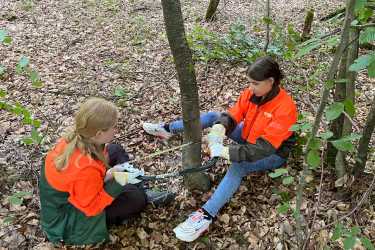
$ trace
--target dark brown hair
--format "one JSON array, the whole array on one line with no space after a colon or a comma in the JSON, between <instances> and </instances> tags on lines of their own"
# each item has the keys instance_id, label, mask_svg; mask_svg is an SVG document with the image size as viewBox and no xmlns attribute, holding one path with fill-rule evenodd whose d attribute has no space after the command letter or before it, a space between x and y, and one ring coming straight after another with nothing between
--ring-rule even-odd
<instances>
[{"instance_id":1,"label":"dark brown hair","mask_svg":"<svg viewBox=\"0 0 375 250\"><path fill-rule=\"evenodd\" d=\"M262 81L267 79L271 77L274 79L274 84L279 86L280 82L280 81L283 77L283 75L280 69L278 64L273 58L269 56L264 56L266 57L261 57L256 59L255 62L250 65L247 70L247 75L251 78L257 81Z\"/></svg>"}]
</instances>

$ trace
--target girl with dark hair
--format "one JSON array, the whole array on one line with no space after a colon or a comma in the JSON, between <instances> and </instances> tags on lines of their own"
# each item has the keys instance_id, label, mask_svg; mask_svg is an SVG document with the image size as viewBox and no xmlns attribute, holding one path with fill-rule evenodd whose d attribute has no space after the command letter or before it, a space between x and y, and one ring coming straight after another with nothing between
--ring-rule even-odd
<instances>
[{"instance_id":1,"label":"girl with dark hair","mask_svg":"<svg viewBox=\"0 0 375 250\"><path fill-rule=\"evenodd\" d=\"M239 187L243 177L255 171L263 171L278 168L284 165L295 140L293 134L289 129L297 120L297 108L292 98L284 89L279 86L283 76L277 63L270 57L258 58L247 70L249 82L249 87L242 92L234 106L230 107L226 113L209 112L201 115L201 124L202 128L212 127L208 137L208 141L211 157L220 157L229 160L232 164L212 196L201 208L194 212L182 223L173 229L178 239L185 241L193 241L206 231L220 210L231 198ZM160 124L144 123L143 128L147 133L167 139L176 133L183 131L182 119L168 124ZM224 134L238 143L234 145L223 146Z\"/></svg>"}]
</instances>

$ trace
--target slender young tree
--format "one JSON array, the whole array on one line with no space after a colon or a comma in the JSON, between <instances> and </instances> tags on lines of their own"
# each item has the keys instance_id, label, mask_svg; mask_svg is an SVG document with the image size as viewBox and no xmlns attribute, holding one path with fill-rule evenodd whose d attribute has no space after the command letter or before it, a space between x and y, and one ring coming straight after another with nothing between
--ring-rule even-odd
<instances>
[{"instance_id":1,"label":"slender young tree","mask_svg":"<svg viewBox=\"0 0 375 250\"><path fill-rule=\"evenodd\" d=\"M200 123L199 100L197 83L196 82L195 71L190 48L189 47L186 39L183 19L179 0L161 0L162 4L166 33L172 53L179 81L184 129L184 143L193 143L183 149L182 163L184 168L198 167L201 163L201 128ZM185 177L185 182L188 187L192 189L196 188L203 190L208 190L210 185L208 177L202 173L195 173Z\"/></svg>"},{"instance_id":2,"label":"slender young tree","mask_svg":"<svg viewBox=\"0 0 375 250\"><path fill-rule=\"evenodd\" d=\"M362 136L359 142L354 172L356 175L360 175L364 171L367 159L368 158L369 144L372 135L374 131L375 125L375 95L372 102L372 104L371 108L369 111L365 126L363 130Z\"/></svg>"},{"instance_id":3,"label":"slender young tree","mask_svg":"<svg viewBox=\"0 0 375 250\"><path fill-rule=\"evenodd\" d=\"M208 22L213 20L215 16L220 0L210 0L209 5L206 12L205 19Z\"/></svg>"},{"instance_id":4,"label":"slender young tree","mask_svg":"<svg viewBox=\"0 0 375 250\"><path fill-rule=\"evenodd\" d=\"M306 14L304 22L304 26L303 31L301 35L301 40L304 41L308 40L310 38L310 34L313 21L314 17L314 11L315 10L311 9L307 11Z\"/></svg>"}]
</instances>

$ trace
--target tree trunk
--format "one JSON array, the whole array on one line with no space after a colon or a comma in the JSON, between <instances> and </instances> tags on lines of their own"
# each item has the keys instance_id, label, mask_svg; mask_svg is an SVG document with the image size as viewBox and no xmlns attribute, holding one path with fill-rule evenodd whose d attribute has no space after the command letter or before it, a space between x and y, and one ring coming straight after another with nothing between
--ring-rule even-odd
<instances>
[{"instance_id":1,"label":"tree trunk","mask_svg":"<svg viewBox=\"0 0 375 250\"><path fill-rule=\"evenodd\" d=\"M360 175L364 170L366 165L368 154L370 140L375 127L375 95L372 102L372 105L370 110L369 110L365 126L362 133L362 136L359 142L357 153L356 161L354 170L354 174L356 175Z\"/></svg>"},{"instance_id":2,"label":"tree trunk","mask_svg":"<svg viewBox=\"0 0 375 250\"><path fill-rule=\"evenodd\" d=\"M194 66L190 49L188 46L185 34L183 19L179 0L162 0L162 6L166 31L170 47L172 52L179 81L179 84L181 92L181 100L184 130L184 143L192 142L192 145L183 148L182 161L183 168L199 167L201 164L201 131L199 105L198 86L197 88ZM187 176L184 180L187 186L192 189L208 190L210 186L209 178L204 173L196 173Z\"/></svg>"},{"instance_id":3,"label":"tree trunk","mask_svg":"<svg viewBox=\"0 0 375 250\"><path fill-rule=\"evenodd\" d=\"M304 26L303 31L301 37L302 42L308 40L310 37L311 28L314 16L314 11L315 10L311 9L307 11L306 16L304 22Z\"/></svg>"},{"instance_id":4,"label":"tree trunk","mask_svg":"<svg viewBox=\"0 0 375 250\"><path fill-rule=\"evenodd\" d=\"M265 52L267 52L270 40L270 21L271 23L270 14L270 1L272 0L267 0L266 13L266 19L265 17L266 23L266 41L264 49Z\"/></svg>"},{"instance_id":5,"label":"tree trunk","mask_svg":"<svg viewBox=\"0 0 375 250\"><path fill-rule=\"evenodd\" d=\"M330 139L338 139L342 137L342 127L344 120L344 115L342 114L337 119L332 121L330 125L330 129L333 133L333 137ZM327 144L326 164L328 167L333 169L335 166L336 157L338 150L330 143ZM342 102L345 100L346 94L346 89L345 84L339 83L338 82L335 86L334 96L333 97L335 102ZM346 78L347 66L346 67L347 61L347 51L345 51L341 60L338 76L337 78L340 79Z\"/></svg>"},{"instance_id":6,"label":"tree trunk","mask_svg":"<svg viewBox=\"0 0 375 250\"><path fill-rule=\"evenodd\" d=\"M356 72L349 71L349 68L354 62L358 57L359 43L359 30L355 28L351 28L349 31L349 35L347 55L346 62L346 79L348 80L345 85L345 100L352 103L354 106L355 100L355 88ZM347 153L339 150L336 157L335 169L336 167L336 173L337 179L344 177L347 171L347 163L345 158ZM352 124L348 118L344 117L342 125L342 136L349 135L352 131ZM352 22L355 18L354 11L350 12L348 13L350 22Z\"/></svg>"},{"instance_id":7,"label":"tree trunk","mask_svg":"<svg viewBox=\"0 0 375 250\"><path fill-rule=\"evenodd\" d=\"M216 11L219 4L220 0L210 0L209 5L206 12L205 20L208 22L213 20L215 16Z\"/></svg>"},{"instance_id":8,"label":"tree trunk","mask_svg":"<svg viewBox=\"0 0 375 250\"><path fill-rule=\"evenodd\" d=\"M326 158L329 160L333 160L333 162L329 161L329 165L334 164L335 167L336 177L338 179L344 176L346 172L345 160L343 158L343 154L339 154L340 152L330 144L331 151L328 153L336 153L333 155ZM333 121L331 127L334 134L333 139L338 139L343 136L343 132L344 114L341 114L339 118ZM336 83L334 99L338 102L343 102L346 97L346 85L342 83ZM346 78L347 74L347 68L348 50L345 50L340 65L339 73L337 79L342 79ZM345 47L347 47L349 41L348 39Z\"/></svg>"}]
</instances>

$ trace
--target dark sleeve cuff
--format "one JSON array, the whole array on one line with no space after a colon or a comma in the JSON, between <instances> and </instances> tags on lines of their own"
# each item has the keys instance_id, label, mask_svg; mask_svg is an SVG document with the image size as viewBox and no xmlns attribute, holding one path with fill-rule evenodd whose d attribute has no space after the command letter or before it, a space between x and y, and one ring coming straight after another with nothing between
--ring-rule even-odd
<instances>
[{"instance_id":1,"label":"dark sleeve cuff","mask_svg":"<svg viewBox=\"0 0 375 250\"><path fill-rule=\"evenodd\" d=\"M215 123L219 123L221 124L225 127L227 136L231 134L236 127L237 125L236 121L231 117L229 113L221 113L221 114L217 122Z\"/></svg>"},{"instance_id":2,"label":"dark sleeve cuff","mask_svg":"<svg viewBox=\"0 0 375 250\"><path fill-rule=\"evenodd\" d=\"M272 144L262 138L258 138L255 144L248 143L244 144L232 145L229 146L229 160L233 162L247 161L251 162L259 160L264 158L275 153L276 149L272 146Z\"/></svg>"},{"instance_id":3,"label":"dark sleeve cuff","mask_svg":"<svg viewBox=\"0 0 375 250\"><path fill-rule=\"evenodd\" d=\"M124 187L118 183L113 179L108 181L107 181L104 186L105 191L111 196L114 198L115 198L119 195L124 191Z\"/></svg>"}]
</instances>

